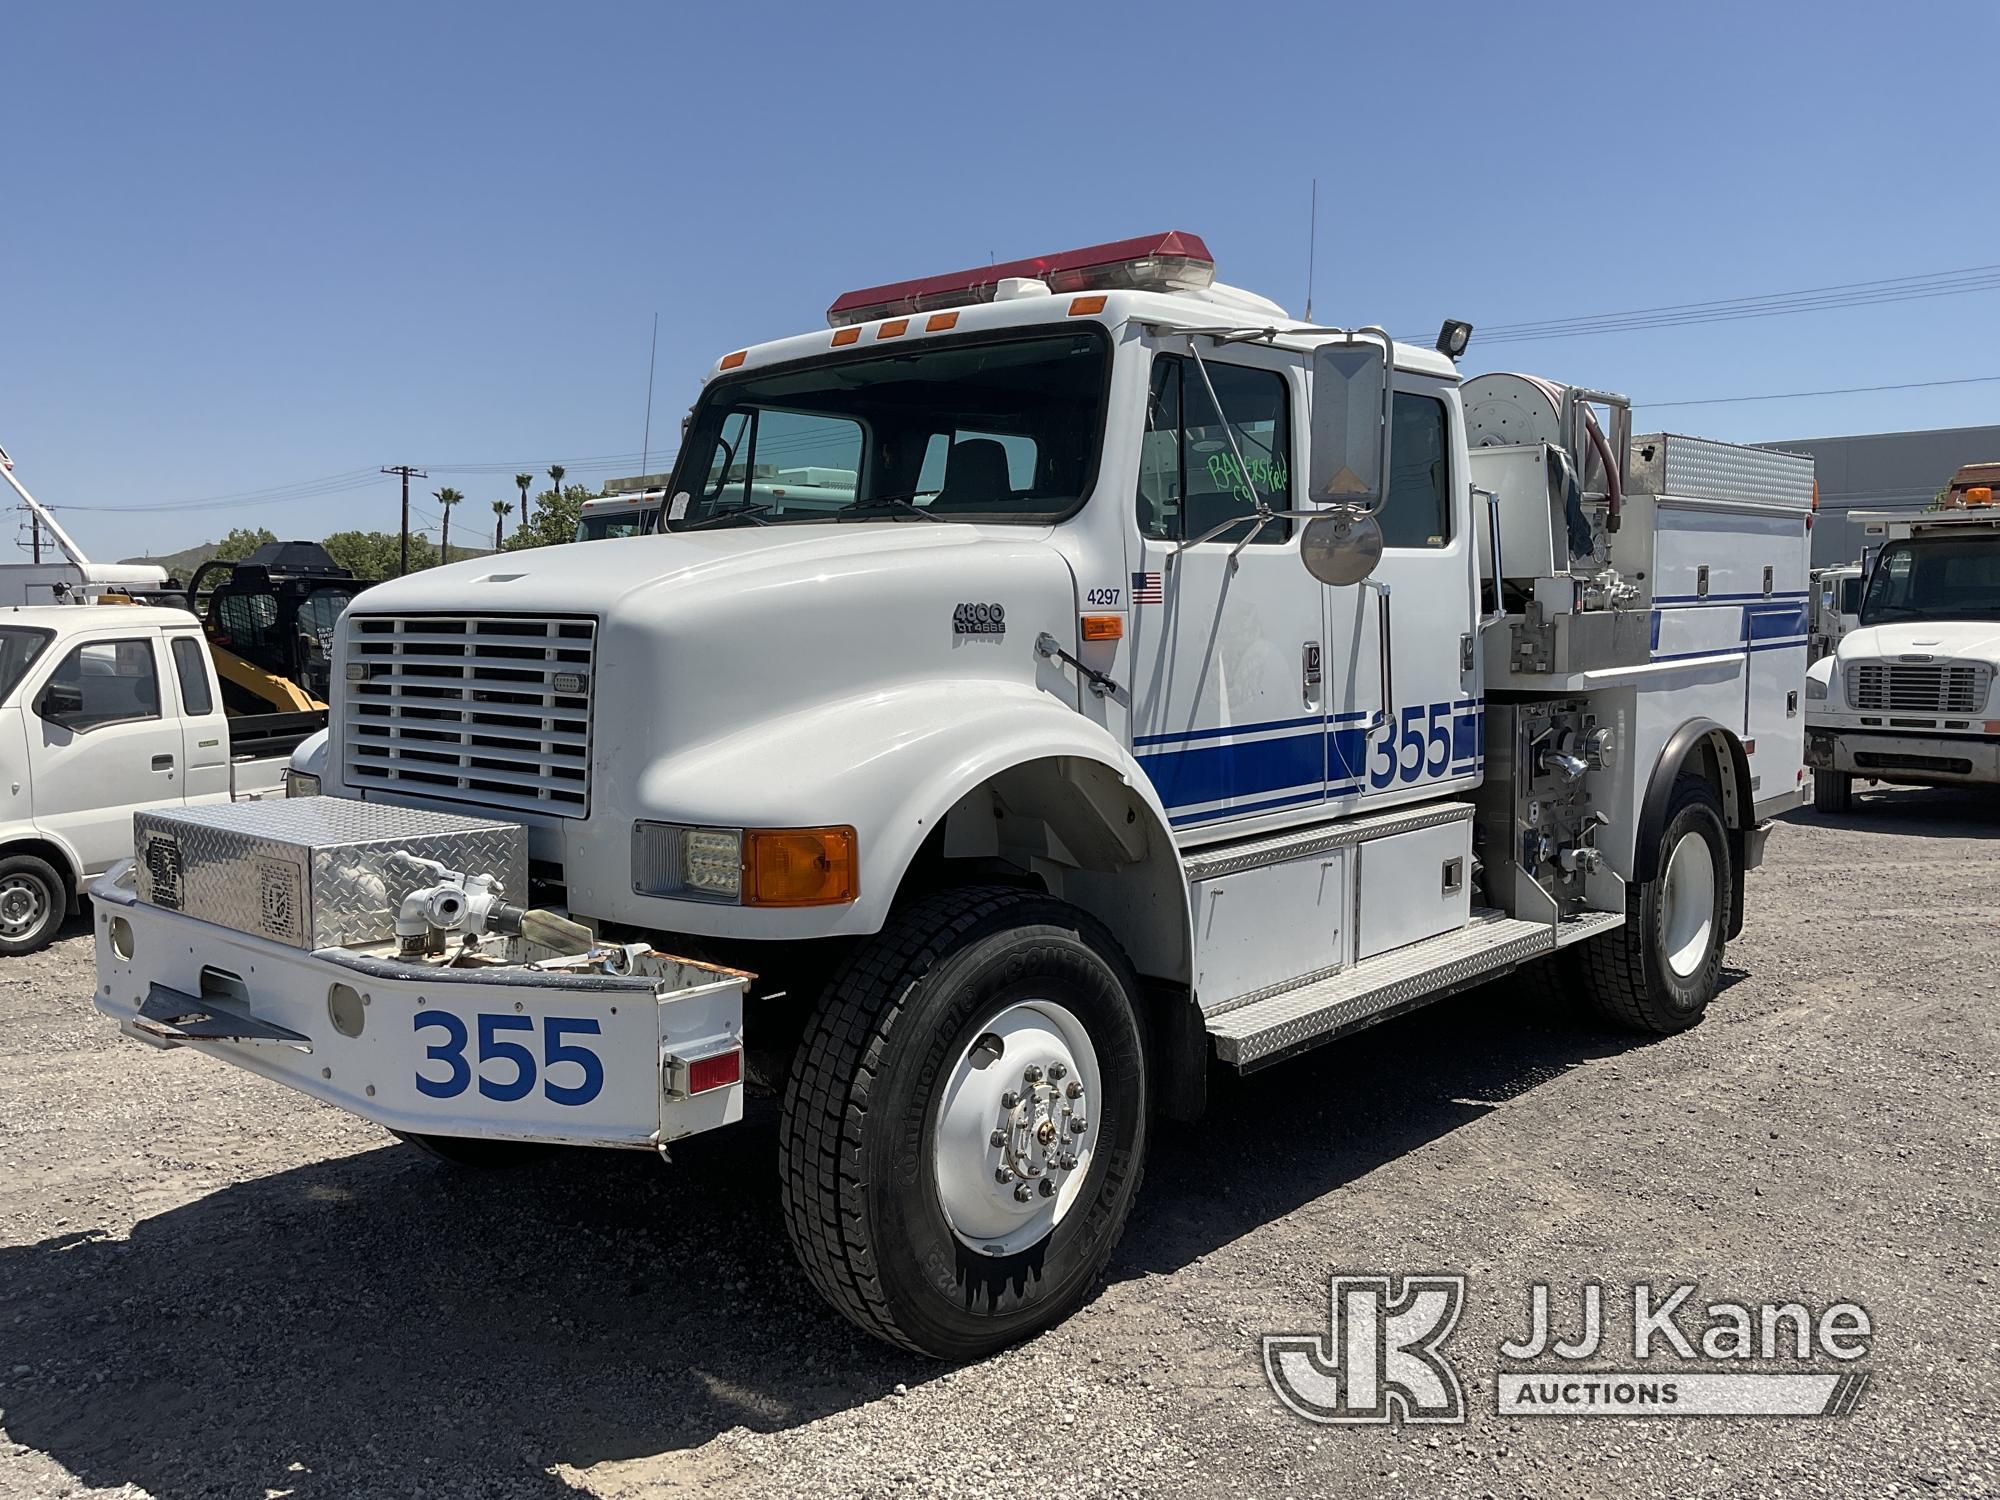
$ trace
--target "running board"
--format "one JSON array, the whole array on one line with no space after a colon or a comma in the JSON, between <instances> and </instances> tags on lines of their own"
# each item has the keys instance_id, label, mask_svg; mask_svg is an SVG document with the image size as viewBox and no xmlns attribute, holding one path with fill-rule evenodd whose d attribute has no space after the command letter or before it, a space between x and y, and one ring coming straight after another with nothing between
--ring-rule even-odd
<instances>
[{"instance_id":1,"label":"running board","mask_svg":"<svg viewBox=\"0 0 2000 1500\"><path fill-rule=\"evenodd\" d=\"M1475 918L1469 926L1373 957L1324 979L1206 1018L1220 1060L1246 1072L1497 976L1535 958L1623 925L1623 913L1587 912L1554 925L1495 915Z\"/></svg>"}]
</instances>

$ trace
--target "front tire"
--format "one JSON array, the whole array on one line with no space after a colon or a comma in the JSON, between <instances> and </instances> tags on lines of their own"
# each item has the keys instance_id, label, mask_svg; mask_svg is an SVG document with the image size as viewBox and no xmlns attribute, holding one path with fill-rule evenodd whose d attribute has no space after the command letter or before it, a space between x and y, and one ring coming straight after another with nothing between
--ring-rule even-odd
<instances>
[{"instance_id":1,"label":"front tire","mask_svg":"<svg viewBox=\"0 0 2000 1500\"><path fill-rule=\"evenodd\" d=\"M1659 869L1654 879L1627 888L1627 919L1623 927L1577 946L1572 971L1583 993L1606 1018L1627 1029L1661 1036L1686 1030L1700 1021L1718 986L1729 918L1732 884L1729 841L1718 794L1706 777L1684 773L1674 785L1659 843Z\"/></svg>"},{"instance_id":2,"label":"front tire","mask_svg":"<svg viewBox=\"0 0 2000 1500\"><path fill-rule=\"evenodd\" d=\"M1813 773L1813 807L1818 812L1837 815L1849 813L1852 807L1852 788L1854 779L1851 773L1828 770L1820 770Z\"/></svg>"},{"instance_id":3,"label":"front tire","mask_svg":"<svg viewBox=\"0 0 2000 1500\"><path fill-rule=\"evenodd\" d=\"M69 896L68 883L54 867L34 855L19 854L0 858L0 956L19 956L38 950L52 941L66 914Z\"/></svg>"},{"instance_id":4,"label":"front tire","mask_svg":"<svg viewBox=\"0 0 2000 1500\"><path fill-rule=\"evenodd\" d=\"M957 1362L986 1355L1060 1320L1084 1300L1112 1252L1137 1192L1147 1139L1146 1075L1135 976L1110 934L1090 917L1049 897L989 886L941 893L910 906L848 960L814 1011L787 1086L781 1133L782 1198L787 1232L810 1279L831 1304L868 1333L915 1352Z\"/></svg>"}]
</instances>

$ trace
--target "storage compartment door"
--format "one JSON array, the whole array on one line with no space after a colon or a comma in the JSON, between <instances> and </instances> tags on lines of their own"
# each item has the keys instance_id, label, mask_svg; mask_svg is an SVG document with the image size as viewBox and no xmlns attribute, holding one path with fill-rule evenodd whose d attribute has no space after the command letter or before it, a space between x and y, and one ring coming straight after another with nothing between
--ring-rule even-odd
<instances>
[{"instance_id":1,"label":"storage compartment door","mask_svg":"<svg viewBox=\"0 0 2000 1500\"><path fill-rule=\"evenodd\" d=\"M1442 825L1393 835L1361 844L1357 849L1356 879L1358 884L1357 959L1363 959L1465 926L1470 918L1469 886L1471 823L1469 818Z\"/></svg>"},{"instance_id":2,"label":"storage compartment door","mask_svg":"<svg viewBox=\"0 0 2000 1500\"><path fill-rule=\"evenodd\" d=\"M1193 891L1196 920L1196 995L1205 1012L1271 987L1335 971L1344 965L1349 861L1354 851L1343 848L1196 882Z\"/></svg>"}]
</instances>

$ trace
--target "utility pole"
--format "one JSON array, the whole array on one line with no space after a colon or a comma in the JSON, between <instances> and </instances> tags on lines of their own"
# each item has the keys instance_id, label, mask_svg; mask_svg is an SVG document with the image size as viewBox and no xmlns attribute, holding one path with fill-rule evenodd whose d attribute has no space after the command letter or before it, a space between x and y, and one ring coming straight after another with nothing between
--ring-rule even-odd
<instances>
[{"instance_id":1,"label":"utility pole","mask_svg":"<svg viewBox=\"0 0 2000 1500\"><path fill-rule=\"evenodd\" d=\"M32 561L38 566L41 562L41 542L39 517L30 511Z\"/></svg>"},{"instance_id":2,"label":"utility pole","mask_svg":"<svg viewBox=\"0 0 2000 1500\"><path fill-rule=\"evenodd\" d=\"M382 467L381 473L401 476L401 503L399 576L407 575L409 568L410 529L409 524L409 482L411 477L428 478L427 471L407 465Z\"/></svg>"}]
</instances>

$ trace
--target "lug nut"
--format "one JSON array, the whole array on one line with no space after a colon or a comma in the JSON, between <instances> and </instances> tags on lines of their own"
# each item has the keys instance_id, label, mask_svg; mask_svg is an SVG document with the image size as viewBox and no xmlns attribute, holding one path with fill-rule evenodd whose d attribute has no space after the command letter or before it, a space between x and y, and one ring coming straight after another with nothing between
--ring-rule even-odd
<instances>
[{"instance_id":1,"label":"lug nut","mask_svg":"<svg viewBox=\"0 0 2000 1500\"><path fill-rule=\"evenodd\" d=\"M1065 1090L1066 1097L1072 1100L1080 1099L1083 1095L1083 1089L1080 1083L1072 1080L1067 1086Z\"/></svg>"},{"instance_id":2,"label":"lug nut","mask_svg":"<svg viewBox=\"0 0 2000 1500\"><path fill-rule=\"evenodd\" d=\"M1087 1129L1087 1120L1082 1115L1075 1115L1069 1122L1069 1129L1072 1134L1080 1136Z\"/></svg>"},{"instance_id":3,"label":"lug nut","mask_svg":"<svg viewBox=\"0 0 2000 1500\"><path fill-rule=\"evenodd\" d=\"M990 1134L989 1143L994 1148L1004 1147L1007 1140L1007 1132L1001 1129L996 1129Z\"/></svg>"},{"instance_id":4,"label":"lug nut","mask_svg":"<svg viewBox=\"0 0 2000 1500\"><path fill-rule=\"evenodd\" d=\"M1056 1191L1054 1182L1045 1178L1041 1181L1039 1190L1042 1197L1046 1198L1053 1197Z\"/></svg>"},{"instance_id":5,"label":"lug nut","mask_svg":"<svg viewBox=\"0 0 2000 1500\"><path fill-rule=\"evenodd\" d=\"M1012 1180L1015 1174L1010 1167L1003 1165L995 1169L995 1179L997 1183L1004 1184Z\"/></svg>"},{"instance_id":6,"label":"lug nut","mask_svg":"<svg viewBox=\"0 0 2000 1500\"><path fill-rule=\"evenodd\" d=\"M1005 1091L1000 1097L1000 1104L1003 1109L1011 1110L1017 1107L1020 1102L1020 1096L1012 1091Z\"/></svg>"},{"instance_id":7,"label":"lug nut","mask_svg":"<svg viewBox=\"0 0 2000 1500\"><path fill-rule=\"evenodd\" d=\"M1053 1082L1062 1080L1068 1072L1066 1065L1060 1062L1055 1062L1049 1066L1047 1076Z\"/></svg>"},{"instance_id":8,"label":"lug nut","mask_svg":"<svg viewBox=\"0 0 2000 1500\"><path fill-rule=\"evenodd\" d=\"M1030 1085L1036 1084L1042 1080L1043 1070L1037 1065L1029 1065L1024 1069L1023 1076L1024 1082Z\"/></svg>"},{"instance_id":9,"label":"lug nut","mask_svg":"<svg viewBox=\"0 0 2000 1500\"><path fill-rule=\"evenodd\" d=\"M1063 1170L1071 1170L1076 1167L1078 1159L1073 1152L1064 1152L1060 1158L1058 1164Z\"/></svg>"},{"instance_id":10,"label":"lug nut","mask_svg":"<svg viewBox=\"0 0 2000 1500\"><path fill-rule=\"evenodd\" d=\"M1016 1185L1014 1189L1014 1196L1017 1201L1026 1203L1032 1200L1032 1190L1025 1181Z\"/></svg>"}]
</instances>

